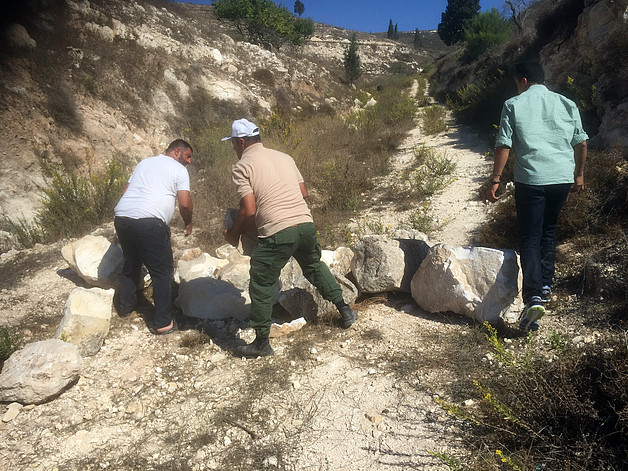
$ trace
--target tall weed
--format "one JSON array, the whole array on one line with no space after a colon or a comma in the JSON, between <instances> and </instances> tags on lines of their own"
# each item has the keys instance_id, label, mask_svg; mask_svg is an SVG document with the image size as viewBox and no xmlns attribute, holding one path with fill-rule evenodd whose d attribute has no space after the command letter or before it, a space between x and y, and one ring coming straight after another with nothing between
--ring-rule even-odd
<instances>
[{"instance_id":1,"label":"tall weed","mask_svg":"<svg viewBox=\"0 0 628 471\"><path fill-rule=\"evenodd\" d=\"M432 135L447 130L446 117L447 116L445 108L439 105L432 105L423 109L421 114L422 118L422 130L427 135Z\"/></svg>"}]
</instances>

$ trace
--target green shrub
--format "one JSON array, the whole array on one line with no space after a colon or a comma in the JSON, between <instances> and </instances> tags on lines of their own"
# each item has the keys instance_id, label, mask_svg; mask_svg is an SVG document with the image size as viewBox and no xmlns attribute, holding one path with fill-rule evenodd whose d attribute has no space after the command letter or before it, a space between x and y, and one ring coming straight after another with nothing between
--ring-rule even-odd
<instances>
[{"instance_id":1,"label":"green shrub","mask_svg":"<svg viewBox=\"0 0 628 471\"><path fill-rule=\"evenodd\" d=\"M446 115L446 111L444 107L437 105L433 105L427 107L422 110L422 130L427 135L437 134L438 133L447 130L447 126L445 121Z\"/></svg>"},{"instance_id":2,"label":"green shrub","mask_svg":"<svg viewBox=\"0 0 628 471\"><path fill-rule=\"evenodd\" d=\"M52 172L48 187L42 189L43 195L41 201L43 208L37 213L37 221L47 241L53 241L65 237L76 237L84 234L102 222L113 219L113 209L121 195L121 191L128 178L126 170L119 161L113 159L106 163L103 172L83 176L73 171L66 173L56 170Z\"/></svg>"},{"instance_id":3,"label":"green shrub","mask_svg":"<svg viewBox=\"0 0 628 471\"><path fill-rule=\"evenodd\" d=\"M468 60L472 60L493 47L504 43L509 39L511 32L511 28L509 23L497 9L491 7L490 11L480 13L474 17L465 32L465 54Z\"/></svg>"},{"instance_id":4,"label":"green shrub","mask_svg":"<svg viewBox=\"0 0 628 471\"><path fill-rule=\"evenodd\" d=\"M244 38L251 43L279 48L284 44L288 43L296 45L300 45L314 33L314 22L310 19L296 18L286 7L280 6L270 0L213 0L213 11L217 18L228 22L233 25Z\"/></svg>"},{"instance_id":5,"label":"green shrub","mask_svg":"<svg viewBox=\"0 0 628 471\"><path fill-rule=\"evenodd\" d=\"M411 226L415 229L426 234L430 232L434 229L434 216L433 211L429 203L425 202L421 207L411 213L409 221Z\"/></svg>"},{"instance_id":6,"label":"green shrub","mask_svg":"<svg viewBox=\"0 0 628 471\"><path fill-rule=\"evenodd\" d=\"M17 350L18 346L19 339L17 335L13 333L6 327L0 327L0 371L4 363L11 355L11 354Z\"/></svg>"}]
</instances>

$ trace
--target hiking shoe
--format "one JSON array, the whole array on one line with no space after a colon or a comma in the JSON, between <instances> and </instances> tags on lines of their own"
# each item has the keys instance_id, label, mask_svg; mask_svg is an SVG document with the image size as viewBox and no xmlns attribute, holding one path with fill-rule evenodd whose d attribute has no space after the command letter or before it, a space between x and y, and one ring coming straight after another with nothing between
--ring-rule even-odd
<instances>
[{"instance_id":1,"label":"hiking shoe","mask_svg":"<svg viewBox=\"0 0 628 471\"><path fill-rule=\"evenodd\" d=\"M531 330L534 331L538 330L539 326L537 321L542 318L545 313L545 309L542 303L541 297L537 296L533 296L528 304L524 310L522 316L519 326L520 330L525 331Z\"/></svg>"},{"instance_id":2,"label":"hiking shoe","mask_svg":"<svg viewBox=\"0 0 628 471\"><path fill-rule=\"evenodd\" d=\"M356 321L358 316L356 312L349 307L346 303L344 306L339 309L339 311L342 317L342 325L345 329L349 327Z\"/></svg>"},{"instance_id":3,"label":"hiking shoe","mask_svg":"<svg viewBox=\"0 0 628 471\"><path fill-rule=\"evenodd\" d=\"M550 286L544 285L541 291L541 295L540 297L542 302L547 302L551 301L552 297L552 291Z\"/></svg>"},{"instance_id":4,"label":"hiking shoe","mask_svg":"<svg viewBox=\"0 0 628 471\"><path fill-rule=\"evenodd\" d=\"M253 358L265 356L269 356L274 355L274 351L270 345L268 337L263 338L257 337L251 344L238 346L235 349L235 351L239 356Z\"/></svg>"}]
</instances>

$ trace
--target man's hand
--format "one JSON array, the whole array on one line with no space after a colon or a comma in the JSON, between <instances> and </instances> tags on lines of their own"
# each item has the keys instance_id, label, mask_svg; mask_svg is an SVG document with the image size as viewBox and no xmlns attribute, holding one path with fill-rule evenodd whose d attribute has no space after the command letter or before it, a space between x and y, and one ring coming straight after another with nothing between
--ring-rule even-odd
<instances>
[{"instance_id":1,"label":"man's hand","mask_svg":"<svg viewBox=\"0 0 628 471\"><path fill-rule=\"evenodd\" d=\"M579 192L586 190L585 189L584 177L582 176L578 176L574 178L574 184L572 188L572 191Z\"/></svg>"},{"instance_id":2,"label":"man's hand","mask_svg":"<svg viewBox=\"0 0 628 471\"><path fill-rule=\"evenodd\" d=\"M226 241L233 246L237 248L239 243L239 236L237 235L232 234L231 232L227 230L223 230L223 235Z\"/></svg>"},{"instance_id":3,"label":"man's hand","mask_svg":"<svg viewBox=\"0 0 628 471\"><path fill-rule=\"evenodd\" d=\"M495 184L489 183L489 186L487 187L486 194L485 193L486 199L490 202L494 202L498 201L500 197L496 195L496 193L499 187L499 184Z\"/></svg>"},{"instance_id":4,"label":"man's hand","mask_svg":"<svg viewBox=\"0 0 628 471\"><path fill-rule=\"evenodd\" d=\"M185 236L188 236L192 234L193 227L191 222L190 224L185 224Z\"/></svg>"}]
</instances>

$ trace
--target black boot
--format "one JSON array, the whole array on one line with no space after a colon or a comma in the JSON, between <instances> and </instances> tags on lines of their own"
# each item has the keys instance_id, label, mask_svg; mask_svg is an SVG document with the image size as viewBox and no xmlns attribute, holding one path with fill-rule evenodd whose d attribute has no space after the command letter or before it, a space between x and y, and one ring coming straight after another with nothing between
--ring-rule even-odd
<instances>
[{"instance_id":1,"label":"black boot","mask_svg":"<svg viewBox=\"0 0 628 471\"><path fill-rule=\"evenodd\" d=\"M252 357L267 356L274 355L274 351L270 345L268 337L256 337L256 338L251 344L239 346L236 347L235 351L237 355L245 357Z\"/></svg>"},{"instance_id":2,"label":"black boot","mask_svg":"<svg viewBox=\"0 0 628 471\"><path fill-rule=\"evenodd\" d=\"M342 325L345 329L349 327L356 321L358 316L356 312L349 307L343 300L342 302L337 304L336 306L342 317Z\"/></svg>"}]
</instances>

